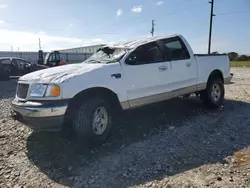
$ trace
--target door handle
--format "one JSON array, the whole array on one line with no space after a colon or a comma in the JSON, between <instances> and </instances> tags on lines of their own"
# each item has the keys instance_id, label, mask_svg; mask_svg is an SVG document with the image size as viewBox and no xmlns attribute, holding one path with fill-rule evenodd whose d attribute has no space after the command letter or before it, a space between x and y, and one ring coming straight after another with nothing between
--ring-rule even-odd
<instances>
[{"instance_id":1,"label":"door handle","mask_svg":"<svg viewBox=\"0 0 250 188\"><path fill-rule=\"evenodd\" d=\"M114 78L118 79L121 78L121 74L119 73L114 73L116 74L111 74L111 77Z\"/></svg>"},{"instance_id":2,"label":"door handle","mask_svg":"<svg viewBox=\"0 0 250 188\"><path fill-rule=\"evenodd\" d=\"M190 67L191 65L190 61L189 63L188 61L186 64L187 67Z\"/></svg>"},{"instance_id":3,"label":"door handle","mask_svg":"<svg viewBox=\"0 0 250 188\"><path fill-rule=\"evenodd\" d=\"M164 66L160 66L159 69L159 70L164 71L168 69L168 67L163 65Z\"/></svg>"}]
</instances>

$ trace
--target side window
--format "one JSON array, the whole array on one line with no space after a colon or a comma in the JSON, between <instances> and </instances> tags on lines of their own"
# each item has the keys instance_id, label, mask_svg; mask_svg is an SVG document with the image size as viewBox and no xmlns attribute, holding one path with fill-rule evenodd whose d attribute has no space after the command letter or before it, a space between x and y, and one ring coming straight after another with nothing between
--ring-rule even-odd
<instances>
[{"instance_id":1,"label":"side window","mask_svg":"<svg viewBox=\"0 0 250 188\"><path fill-rule=\"evenodd\" d=\"M23 60L19 60L20 66L23 68L26 64L27 66L28 62Z\"/></svg>"},{"instance_id":2,"label":"side window","mask_svg":"<svg viewBox=\"0 0 250 188\"><path fill-rule=\"evenodd\" d=\"M56 59L55 53L51 53L49 57L48 61L55 61Z\"/></svg>"},{"instance_id":3,"label":"side window","mask_svg":"<svg viewBox=\"0 0 250 188\"><path fill-rule=\"evenodd\" d=\"M60 57L58 53L55 53L55 59L56 61L60 61Z\"/></svg>"},{"instance_id":4,"label":"side window","mask_svg":"<svg viewBox=\"0 0 250 188\"><path fill-rule=\"evenodd\" d=\"M7 71L11 69L11 60L9 59L2 59L4 60L0 60L0 74L1 72L2 71Z\"/></svg>"},{"instance_id":5,"label":"side window","mask_svg":"<svg viewBox=\"0 0 250 188\"><path fill-rule=\"evenodd\" d=\"M21 67L19 60L15 59L12 59L12 64L15 68L20 69Z\"/></svg>"},{"instance_id":6,"label":"side window","mask_svg":"<svg viewBox=\"0 0 250 188\"><path fill-rule=\"evenodd\" d=\"M19 62L20 66L24 66L25 61L24 63L24 61L19 59L20 60L15 60Z\"/></svg>"},{"instance_id":7,"label":"side window","mask_svg":"<svg viewBox=\"0 0 250 188\"><path fill-rule=\"evenodd\" d=\"M152 42L141 46L131 53L127 59L126 58L126 63L132 65L138 65L154 63L164 61L164 55L160 50L156 43L157 42Z\"/></svg>"},{"instance_id":8,"label":"side window","mask_svg":"<svg viewBox=\"0 0 250 188\"><path fill-rule=\"evenodd\" d=\"M10 65L11 64L11 60L9 59L5 59L1 61L0 64L6 65Z\"/></svg>"},{"instance_id":9,"label":"side window","mask_svg":"<svg viewBox=\"0 0 250 188\"><path fill-rule=\"evenodd\" d=\"M173 40L167 40L169 39L163 40L163 41L165 45L167 48L169 54L171 58L171 60L177 60L190 59L190 56L188 51L185 45L177 38Z\"/></svg>"}]
</instances>

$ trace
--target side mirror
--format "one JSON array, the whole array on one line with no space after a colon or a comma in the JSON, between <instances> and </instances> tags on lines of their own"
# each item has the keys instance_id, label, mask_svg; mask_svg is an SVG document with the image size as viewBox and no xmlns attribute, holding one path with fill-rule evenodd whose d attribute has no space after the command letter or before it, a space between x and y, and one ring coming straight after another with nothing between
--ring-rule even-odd
<instances>
[{"instance_id":1,"label":"side mirror","mask_svg":"<svg viewBox=\"0 0 250 188\"><path fill-rule=\"evenodd\" d=\"M126 59L125 62L126 64L131 65L134 63L134 62L129 59Z\"/></svg>"},{"instance_id":2,"label":"side mirror","mask_svg":"<svg viewBox=\"0 0 250 188\"><path fill-rule=\"evenodd\" d=\"M140 65L141 63L141 62L137 60L137 58L133 59L127 59L125 62L126 64L131 65Z\"/></svg>"},{"instance_id":3,"label":"side mirror","mask_svg":"<svg viewBox=\"0 0 250 188\"><path fill-rule=\"evenodd\" d=\"M125 60L125 63L130 65L134 65L138 64L138 60L137 56L136 56L132 54Z\"/></svg>"}]
</instances>

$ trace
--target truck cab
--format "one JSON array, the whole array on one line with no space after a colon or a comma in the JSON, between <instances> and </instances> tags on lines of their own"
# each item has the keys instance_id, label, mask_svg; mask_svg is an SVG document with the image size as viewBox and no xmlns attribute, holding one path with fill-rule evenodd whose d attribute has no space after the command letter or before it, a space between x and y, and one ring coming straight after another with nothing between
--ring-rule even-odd
<instances>
[{"instance_id":1,"label":"truck cab","mask_svg":"<svg viewBox=\"0 0 250 188\"><path fill-rule=\"evenodd\" d=\"M59 51L50 51L52 52L48 52L45 57L44 61L44 65L48 65L46 66L52 67L60 65L61 60Z\"/></svg>"}]
</instances>

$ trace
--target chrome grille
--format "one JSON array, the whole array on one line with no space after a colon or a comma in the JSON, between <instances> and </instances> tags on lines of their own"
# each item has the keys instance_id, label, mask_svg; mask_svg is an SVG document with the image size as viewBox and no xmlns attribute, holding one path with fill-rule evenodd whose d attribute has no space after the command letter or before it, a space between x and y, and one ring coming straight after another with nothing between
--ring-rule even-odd
<instances>
[{"instance_id":1,"label":"chrome grille","mask_svg":"<svg viewBox=\"0 0 250 188\"><path fill-rule=\"evenodd\" d=\"M26 84L18 83L17 88L17 97L23 99L25 99L27 95L29 87L29 84Z\"/></svg>"}]
</instances>

